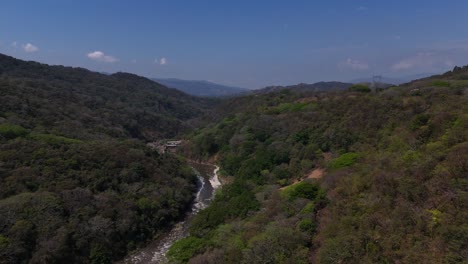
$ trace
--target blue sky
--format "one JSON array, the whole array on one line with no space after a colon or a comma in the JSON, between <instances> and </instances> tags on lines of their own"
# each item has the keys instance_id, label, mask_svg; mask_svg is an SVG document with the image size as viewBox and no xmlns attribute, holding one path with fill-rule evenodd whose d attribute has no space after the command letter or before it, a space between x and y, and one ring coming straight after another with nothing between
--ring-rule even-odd
<instances>
[{"instance_id":1,"label":"blue sky","mask_svg":"<svg viewBox=\"0 0 468 264\"><path fill-rule=\"evenodd\" d=\"M384 1L298 1L250 0L222 1L186 0L122 1L52 0L30 1L5 0L0 3L0 52L22 59L39 61L43 63L85 67L92 70L108 72L125 71L149 77L172 77L186 79L201 79L249 88L333 80L347 81L356 78L375 75L402 76L420 73L436 73L450 69L455 65L468 65L468 0Z\"/></svg>"}]
</instances>

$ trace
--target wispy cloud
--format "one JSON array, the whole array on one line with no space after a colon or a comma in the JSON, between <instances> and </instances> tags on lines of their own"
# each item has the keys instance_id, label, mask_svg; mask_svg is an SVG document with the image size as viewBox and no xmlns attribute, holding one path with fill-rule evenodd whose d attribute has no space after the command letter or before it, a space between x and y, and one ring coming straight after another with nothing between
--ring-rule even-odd
<instances>
[{"instance_id":1,"label":"wispy cloud","mask_svg":"<svg viewBox=\"0 0 468 264\"><path fill-rule=\"evenodd\" d=\"M436 52L419 52L417 54L401 60L391 66L391 69L396 71L409 70L423 70L433 68L440 68L453 67L455 64L452 58Z\"/></svg>"},{"instance_id":2,"label":"wispy cloud","mask_svg":"<svg viewBox=\"0 0 468 264\"><path fill-rule=\"evenodd\" d=\"M358 11L364 11L368 10L368 7L364 6L360 6L355 9Z\"/></svg>"},{"instance_id":3,"label":"wispy cloud","mask_svg":"<svg viewBox=\"0 0 468 264\"><path fill-rule=\"evenodd\" d=\"M18 45L16 41L15 41L11 43L11 47L16 48Z\"/></svg>"},{"instance_id":4,"label":"wispy cloud","mask_svg":"<svg viewBox=\"0 0 468 264\"><path fill-rule=\"evenodd\" d=\"M339 63L338 66L339 68L344 69L349 69L359 71L369 70L369 66L367 62L365 62L350 58L346 59L348 60Z\"/></svg>"},{"instance_id":5,"label":"wispy cloud","mask_svg":"<svg viewBox=\"0 0 468 264\"><path fill-rule=\"evenodd\" d=\"M30 43L28 43L22 46L24 51L30 53L36 52L40 49L38 47Z\"/></svg>"},{"instance_id":6,"label":"wispy cloud","mask_svg":"<svg viewBox=\"0 0 468 264\"><path fill-rule=\"evenodd\" d=\"M112 56L106 55L104 52L100 51L95 51L87 54L87 57L93 60L102 62L113 63L118 61L118 59Z\"/></svg>"},{"instance_id":7,"label":"wispy cloud","mask_svg":"<svg viewBox=\"0 0 468 264\"><path fill-rule=\"evenodd\" d=\"M468 39L459 39L457 40L446 40L435 43L428 43L426 47L420 48L412 53L392 61L389 65L389 69L395 71L422 72L438 72L450 69L456 65L461 66L467 64L468 58Z\"/></svg>"}]
</instances>

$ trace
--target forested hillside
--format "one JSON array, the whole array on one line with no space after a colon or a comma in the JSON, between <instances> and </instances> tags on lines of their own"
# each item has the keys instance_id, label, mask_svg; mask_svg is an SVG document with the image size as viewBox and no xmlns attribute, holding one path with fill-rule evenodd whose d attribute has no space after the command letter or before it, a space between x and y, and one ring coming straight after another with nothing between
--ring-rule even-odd
<instances>
[{"instance_id":1,"label":"forested hillside","mask_svg":"<svg viewBox=\"0 0 468 264\"><path fill-rule=\"evenodd\" d=\"M208 263L461 263L468 259L468 188L468 97L468 67L457 67L451 72L373 93L365 86L356 86L342 92L296 92L290 89L267 94L247 96L226 101L219 111L226 114L224 120L193 133L191 152L197 158L215 157L221 166L225 181L231 182L223 188L211 206L200 213L192 223L191 236L176 243L169 252L173 262Z\"/></svg>"},{"instance_id":2,"label":"forested hillside","mask_svg":"<svg viewBox=\"0 0 468 264\"><path fill-rule=\"evenodd\" d=\"M352 83L334 82L319 82L311 84L303 83L294 85L284 86L271 86L261 89L253 91L256 93L265 93L276 92L287 89L288 90L307 92L332 91L340 91L345 90L352 86Z\"/></svg>"},{"instance_id":3,"label":"forested hillside","mask_svg":"<svg viewBox=\"0 0 468 264\"><path fill-rule=\"evenodd\" d=\"M323 82L320 87L336 87L325 91L305 86L279 87L259 93L220 101L193 97L138 76L125 73L105 75L82 69L25 62L0 54L0 263L108 263L118 260L143 243L160 235L182 216L193 197L197 179L191 169L176 156L159 154L145 145L146 141L183 135L191 140L184 153L194 159L214 159L220 166L224 185L210 206L198 214L191 223L190 236L175 243L167 254L173 263L462 263L468 259L467 189L468 183L468 67L458 68L444 74L373 92L367 86ZM213 124L200 128L192 126L214 120Z\"/></svg>"},{"instance_id":4,"label":"forested hillside","mask_svg":"<svg viewBox=\"0 0 468 264\"><path fill-rule=\"evenodd\" d=\"M138 76L124 73L119 73L108 76L82 69L27 62L0 54L0 263L108 263L121 258L136 247L162 233L183 215L193 197L197 178L187 165L174 157L160 155L146 146L144 140L154 140L175 135L188 129L187 121L202 114L213 102L193 97Z\"/></svg>"},{"instance_id":5,"label":"forested hillside","mask_svg":"<svg viewBox=\"0 0 468 264\"><path fill-rule=\"evenodd\" d=\"M117 137L126 138L130 137L152 139L163 137L171 137L188 129L186 120L199 116L216 101L194 97L177 90L168 88L145 78L127 73L119 73L108 75L92 72L86 69L47 65L34 62L27 62L19 60L0 54L0 94L2 102L0 106L0 119L38 130L46 130L66 136L77 138L94 138Z\"/></svg>"}]
</instances>

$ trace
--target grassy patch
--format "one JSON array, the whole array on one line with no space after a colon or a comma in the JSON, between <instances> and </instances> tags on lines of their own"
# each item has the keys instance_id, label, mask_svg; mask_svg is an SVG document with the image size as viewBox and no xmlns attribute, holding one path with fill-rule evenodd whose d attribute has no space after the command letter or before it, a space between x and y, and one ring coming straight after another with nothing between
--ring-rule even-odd
<instances>
[{"instance_id":1,"label":"grassy patch","mask_svg":"<svg viewBox=\"0 0 468 264\"><path fill-rule=\"evenodd\" d=\"M450 83L447 81L439 80L435 80L437 81L433 81L431 84L431 86L442 87L450 87Z\"/></svg>"},{"instance_id":2,"label":"grassy patch","mask_svg":"<svg viewBox=\"0 0 468 264\"><path fill-rule=\"evenodd\" d=\"M29 136L31 139L49 144L50 145L73 144L83 143L82 142L81 140L64 137L51 134L33 134Z\"/></svg>"},{"instance_id":3,"label":"grassy patch","mask_svg":"<svg viewBox=\"0 0 468 264\"><path fill-rule=\"evenodd\" d=\"M455 88L459 88L468 87L468 80L455 80L450 83L451 85L451 87Z\"/></svg>"},{"instance_id":4,"label":"grassy patch","mask_svg":"<svg viewBox=\"0 0 468 264\"><path fill-rule=\"evenodd\" d=\"M271 112L278 114L286 113L291 112L298 112L304 109L309 103L305 102L301 102L303 103L283 103L272 109L271 108Z\"/></svg>"},{"instance_id":5,"label":"grassy patch","mask_svg":"<svg viewBox=\"0 0 468 264\"><path fill-rule=\"evenodd\" d=\"M357 153L349 152L350 153L346 153L331 161L330 166L333 169L338 169L351 166L351 165L355 164L359 156Z\"/></svg>"}]
</instances>

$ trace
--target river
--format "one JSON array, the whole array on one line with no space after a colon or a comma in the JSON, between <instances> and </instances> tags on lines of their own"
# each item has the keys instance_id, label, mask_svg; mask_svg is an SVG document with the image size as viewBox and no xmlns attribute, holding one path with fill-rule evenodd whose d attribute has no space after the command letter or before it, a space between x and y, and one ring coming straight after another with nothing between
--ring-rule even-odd
<instances>
[{"instance_id":1,"label":"river","mask_svg":"<svg viewBox=\"0 0 468 264\"><path fill-rule=\"evenodd\" d=\"M189 162L189 165L193 168L199 179L198 190L190 210L187 213L183 221L178 223L166 234L160 238L152 242L145 247L128 256L120 263L128 264L167 263L166 255L171 245L176 241L187 236L188 236L188 229L191 219L202 209L206 208L210 203L214 196L215 192L221 185L217 174L219 167L213 165Z\"/></svg>"}]
</instances>

